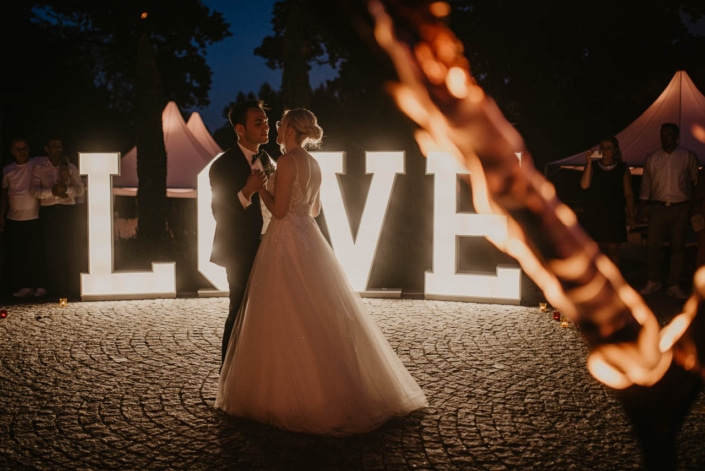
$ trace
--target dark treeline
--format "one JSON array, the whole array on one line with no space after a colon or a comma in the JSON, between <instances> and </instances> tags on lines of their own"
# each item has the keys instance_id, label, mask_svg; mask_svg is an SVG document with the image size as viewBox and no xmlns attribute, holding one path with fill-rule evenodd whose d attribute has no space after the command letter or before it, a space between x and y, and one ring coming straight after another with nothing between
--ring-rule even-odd
<instances>
[{"instance_id":1,"label":"dark treeline","mask_svg":"<svg viewBox=\"0 0 705 471\"><path fill-rule=\"evenodd\" d=\"M636 0L618 1L596 0L584 5L573 5L557 0L529 1L507 0L451 0L450 26L463 41L475 76L524 136L538 164L563 157L593 144L603 134L618 132L640 114L655 99L678 69L686 70L699 88L705 91L705 33L697 35L689 25L705 14L705 1L669 0L647 4ZM145 30L150 36L163 83L163 101L175 100L183 110L207 105L212 74L205 60L205 47L232 34L222 16L194 0L129 2L76 0L71 2L16 0L3 6L2 25L5 78L0 104L0 134L4 150L10 137L19 134L29 137L36 154L50 133L63 136L70 151L127 150L135 144L134 85L138 37ZM338 77L310 93L310 104L328 125L328 142L355 153L357 142L400 149L410 129L381 89L390 72L364 41L347 7L360 7L359 1L287 0L278 2L272 12L274 31L256 51L272 68L285 68L286 75L298 74L298 80L315 63L328 62L338 69ZM266 83L261 90L240 90L269 100L274 111L287 106L302 87ZM234 137L226 130L217 136L224 145ZM303 72L290 71L304 60ZM142 11L149 11L148 19L139 19Z\"/></svg>"},{"instance_id":2,"label":"dark treeline","mask_svg":"<svg viewBox=\"0 0 705 471\"><path fill-rule=\"evenodd\" d=\"M3 149L8 149L7 141L13 136L22 135L30 139L33 155L42 155L44 142L48 135L62 136L69 157L75 158L76 151L127 151L135 144L136 102L135 88L138 71L138 47L141 35L146 34L150 41L163 88L163 104L172 99L184 107L207 104L212 74L205 60L205 47L231 34L221 14L210 11L197 0L124 2L116 0L98 2L50 0L46 1L18 0L3 5L0 20L4 58L7 62L3 70L4 83L0 103L0 133Z\"/></svg>"},{"instance_id":3,"label":"dark treeline","mask_svg":"<svg viewBox=\"0 0 705 471\"><path fill-rule=\"evenodd\" d=\"M655 100L678 70L686 70L701 91L705 91L705 1L671 0L646 4L635 0L619 2L599 0L578 6L556 0L532 1L504 0L451 0L450 26L463 42L474 75L524 137L538 165L570 155L595 144L602 136L619 132L636 118ZM275 32L256 51L273 67L282 67L286 62L286 30L290 4L304 4L306 28L299 39L310 63L326 61L337 67L339 76L314 93L311 103L330 126L329 139L344 145L343 149L357 151L356 142L364 141L396 149L404 147L409 130L383 91L384 81L391 78L389 70L364 40L367 30L354 20L362 2L346 1L299 0L278 3L274 13ZM291 96L286 95L275 102L280 104ZM275 95L269 87L262 95Z\"/></svg>"}]
</instances>

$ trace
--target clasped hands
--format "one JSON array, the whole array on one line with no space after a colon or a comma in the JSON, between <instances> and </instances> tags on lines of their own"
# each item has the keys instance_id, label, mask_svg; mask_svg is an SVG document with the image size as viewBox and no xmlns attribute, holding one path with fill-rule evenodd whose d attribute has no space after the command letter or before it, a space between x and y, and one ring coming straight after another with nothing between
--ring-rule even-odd
<instances>
[{"instance_id":1,"label":"clasped hands","mask_svg":"<svg viewBox=\"0 0 705 471\"><path fill-rule=\"evenodd\" d=\"M55 196L64 198L68 197L68 196L67 192L68 188L64 183L58 182L52 186L52 194Z\"/></svg>"},{"instance_id":2,"label":"clasped hands","mask_svg":"<svg viewBox=\"0 0 705 471\"><path fill-rule=\"evenodd\" d=\"M259 191L265 187L267 183L268 179L266 175L262 170L258 169L253 169L247 179L245 186L242 191L245 196L249 199L253 194Z\"/></svg>"},{"instance_id":3,"label":"clasped hands","mask_svg":"<svg viewBox=\"0 0 705 471\"><path fill-rule=\"evenodd\" d=\"M60 165L59 176L58 180L52 187L52 195L59 197L64 198L68 197L68 188L70 181L70 173L67 164L63 163Z\"/></svg>"}]
</instances>

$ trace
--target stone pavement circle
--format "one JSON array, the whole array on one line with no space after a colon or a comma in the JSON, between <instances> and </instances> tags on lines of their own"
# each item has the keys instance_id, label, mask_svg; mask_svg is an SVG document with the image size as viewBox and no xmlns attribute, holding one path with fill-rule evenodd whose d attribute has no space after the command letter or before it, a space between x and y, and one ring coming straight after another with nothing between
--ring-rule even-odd
<instances>
[{"instance_id":1,"label":"stone pavement circle","mask_svg":"<svg viewBox=\"0 0 705 471\"><path fill-rule=\"evenodd\" d=\"M587 349L574 325L564 329L549 314L532 307L402 299L363 299L388 340L429 397L429 408L395 420L368 434L345 438L322 437L291 433L227 415L213 408L218 378L221 333L228 298L179 298L162 300L99 302L71 302L63 308L55 304L20 304L6 307L9 317L0 321L0 469L26 470L95 469L284 470L507 470L511 469L634 470L641 468L640 451L624 414L609 390L589 376L585 365ZM705 397L700 393L679 437L679 470L705 469Z\"/></svg>"}]
</instances>

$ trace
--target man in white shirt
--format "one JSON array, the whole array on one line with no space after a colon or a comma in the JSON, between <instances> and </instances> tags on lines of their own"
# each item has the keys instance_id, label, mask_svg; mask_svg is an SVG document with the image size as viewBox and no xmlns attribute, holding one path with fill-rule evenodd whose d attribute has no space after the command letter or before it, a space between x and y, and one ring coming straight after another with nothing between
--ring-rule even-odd
<instances>
[{"instance_id":1,"label":"man in white shirt","mask_svg":"<svg viewBox=\"0 0 705 471\"><path fill-rule=\"evenodd\" d=\"M76 216L76 198L84 194L85 188L76 166L64 155L62 141L57 138L50 138L45 146L47 157L38 157L33 170L30 193L40 201L39 216L44 244L46 261L47 289L52 296L74 298L80 295L79 290L80 282L77 263L81 260L77 250L86 249L77 247L78 240Z\"/></svg>"},{"instance_id":2,"label":"man in white shirt","mask_svg":"<svg viewBox=\"0 0 705 471\"><path fill-rule=\"evenodd\" d=\"M2 193L0 197L0 231L4 231L7 248L7 257L11 288L15 297L42 296L46 293L41 279L43 272L43 250L39 220L39 200L30 194L30 188L35 159L29 159L29 144L24 138L14 138L9 149L15 161L4 167L2 179Z\"/></svg>"},{"instance_id":3,"label":"man in white shirt","mask_svg":"<svg viewBox=\"0 0 705 471\"><path fill-rule=\"evenodd\" d=\"M696 185L699 162L695 152L679 146L679 127L673 123L665 123L660 128L661 148L654 151L646 157L640 191L641 206L648 205L648 281L639 293L646 295L659 291L662 287L660 271L660 252L666 237L669 236L671 249L670 261L667 282L667 294L678 299L687 299L687 294L679 287L684 263L686 231Z\"/></svg>"}]
</instances>

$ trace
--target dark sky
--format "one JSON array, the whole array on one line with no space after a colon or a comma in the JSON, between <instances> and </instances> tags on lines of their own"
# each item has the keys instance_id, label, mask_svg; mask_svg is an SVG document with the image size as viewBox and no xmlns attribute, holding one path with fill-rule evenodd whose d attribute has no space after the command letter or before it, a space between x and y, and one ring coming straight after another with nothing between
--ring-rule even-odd
<instances>
[{"instance_id":1,"label":"dark sky","mask_svg":"<svg viewBox=\"0 0 705 471\"><path fill-rule=\"evenodd\" d=\"M236 96L238 92L257 92L262 84L267 82L275 89L279 89L281 84L281 70L273 71L266 66L264 59L254 54L254 49L260 45L264 37L272 34L271 22L273 5L277 0L259 0L248 2L234 2L230 0L204 0L205 4L212 10L221 12L229 24L232 36L210 47L206 56L213 73L209 107L204 109L194 109L185 111L198 111L204 122L211 132L220 127L226 120L222 116L222 111ZM319 69L311 71L311 85L315 88L324 80L333 76L331 69Z\"/></svg>"}]
</instances>

